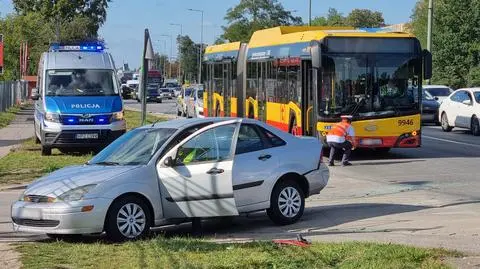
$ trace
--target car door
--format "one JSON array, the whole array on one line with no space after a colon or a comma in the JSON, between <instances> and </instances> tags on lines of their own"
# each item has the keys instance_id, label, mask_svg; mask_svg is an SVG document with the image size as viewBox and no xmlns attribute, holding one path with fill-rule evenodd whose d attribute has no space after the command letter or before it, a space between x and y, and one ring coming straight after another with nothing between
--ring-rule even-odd
<instances>
[{"instance_id":1,"label":"car door","mask_svg":"<svg viewBox=\"0 0 480 269\"><path fill-rule=\"evenodd\" d=\"M459 120L457 119L459 114L461 99L461 91L457 91L457 92L453 94L450 98L450 100L445 100L442 104L445 108L445 112L447 116L450 125L453 126L460 126L457 124L460 124Z\"/></svg>"},{"instance_id":2,"label":"car door","mask_svg":"<svg viewBox=\"0 0 480 269\"><path fill-rule=\"evenodd\" d=\"M457 105L457 114L456 118L455 123L456 126L466 128L470 128L470 126L469 121L471 116L470 113L471 108L473 103L471 102L473 101L470 95L467 91L460 91L459 94Z\"/></svg>"},{"instance_id":3,"label":"car door","mask_svg":"<svg viewBox=\"0 0 480 269\"><path fill-rule=\"evenodd\" d=\"M164 156L157 165L157 170L159 178L164 214L164 218L179 218L229 216L238 214L233 192L232 179L233 156L240 120L232 120L210 125L199 130L177 145Z\"/></svg>"},{"instance_id":4,"label":"car door","mask_svg":"<svg viewBox=\"0 0 480 269\"><path fill-rule=\"evenodd\" d=\"M267 183L275 178L275 172L278 165L279 156L275 152L275 148L271 146L260 128L254 124L247 124L241 123L237 141L234 161L233 176L235 201L239 207L263 202L268 200L269 196L268 190L265 186L270 185Z\"/></svg>"}]
</instances>

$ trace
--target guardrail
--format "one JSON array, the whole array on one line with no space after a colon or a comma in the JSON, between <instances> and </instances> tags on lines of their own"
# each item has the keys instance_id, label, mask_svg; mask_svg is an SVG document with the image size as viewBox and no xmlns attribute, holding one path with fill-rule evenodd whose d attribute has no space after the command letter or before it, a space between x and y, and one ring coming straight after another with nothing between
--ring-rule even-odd
<instances>
[{"instance_id":1,"label":"guardrail","mask_svg":"<svg viewBox=\"0 0 480 269\"><path fill-rule=\"evenodd\" d=\"M28 92L28 81L0 81L0 112L4 112L11 107L19 104L27 100Z\"/></svg>"}]
</instances>

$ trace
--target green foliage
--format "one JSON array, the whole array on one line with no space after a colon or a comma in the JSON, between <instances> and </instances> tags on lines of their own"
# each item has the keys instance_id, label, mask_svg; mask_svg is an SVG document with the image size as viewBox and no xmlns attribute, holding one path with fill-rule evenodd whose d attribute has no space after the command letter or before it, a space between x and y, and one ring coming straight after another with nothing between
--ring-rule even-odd
<instances>
[{"instance_id":1,"label":"green foliage","mask_svg":"<svg viewBox=\"0 0 480 269\"><path fill-rule=\"evenodd\" d=\"M464 87L470 85L478 85L478 67L480 63L480 30L478 23L480 20L480 0L459 0L455 1L443 0L434 1L434 12L432 44L433 62L433 80L435 84L445 84L455 88ZM419 0L416 5L411 18L411 22L414 34L421 40L423 46L426 48L428 0Z\"/></svg>"},{"instance_id":2,"label":"green foliage","mask_svg":"<svg viewBox=\"0 0 480 269\"><path fill-rule=\"evenodd\" d=\"M223 27L224 31L222 38L231 41L240 41L247 42L255 31L278 26L289 25L298 25L302 24L302 19L299 17L293 16L291 12L284 9L283 5L276 0L241 0L238 5L228 10L225 19L228 23L228 26Z\"/></svg>"},{"instance_id":3,"label":"green foliage","mask_svg":"<svg viewBox=\"0 0 480 269\"><path fill-rule=\"evenodd\" d=\"M329 8L328 12L326 17L321 16L317 17L312 20L312 26L345 26L346 24L346 20L342 13L341 13L337 10L334 8Z\"/></svg>"},{"instance_id":4,"label":"green foliage","mask_svg":"<svg viewBox=\"0 0 480 269\"><path fill-rule=\"evenodd\" d=\"M178 36L177 41L179 45L180 60L181 64L186 80L190 80L190 81L198 79L198 75L199 53L200 45L194 43L188 35L184 36ZM203 48L207 47L204 44Z\"/></svg>"},{"instance_id":5,"label":"green foliage","mask_svg":"<svg viewBox=\"0 0 480 269\"><path fill-rule=\"evenodd\" d=\"M9 108L8 110L4 112L0 112L0 129L5 127L7 126L15 119L16 115L20 110L20 108L16 106Z\"/></svg>"},{"instance_id":6,"label":"green foliage","mask_svg":"<svg viewBox=\"0 0 480 269\"><path fill-rule=\"evenodd\" d=\"M377 11L373 11L366 9L355 9L351 11L351 12L346 18L346 23L347 25L360 28L361 27L381 27L385 26L385 22L382 13Z\"/></svg>"},{"instance_id":7,"label":"green foliage","mask_svg":"<svg viewBox=\"0 0 480 269\"><path fill-rule=\"evenodd\" d=\"M4 36L4 75L0 76L0 80L13 80L19 78L19 49L23 41L27 41L29 48L29 74L36 74L37 64L41 54L41 53L47 50L49 42L54 35L49 26L38 13L30 13L25 15L17 15L11 14L0 20L0 26L1 32Z\"/></svg>"},{"instance_id":8,"label":"green foliage","mask_svg":"<svg viewBox=\"0 0 480 269\"><path fill-rule=\"evenodd\" d=\"M62 26L76 20L79 16L81 19L83 29L79 28L79 30L88 32L87 37L96 37L99 27L106 21L106 11L111 0L59 0L55 1L47 0L13 0L15 10L21 14L26 14L34 12L42 15L45 20L53 22L56 24L58 23ZM78 21L72 26L78 26L79 21Z\"/></svg>"},{"instance_id":9,"label":"green foliage","mask_svg":"<svg viewBox=\"0 0 480 269\"><path fill-rule=\"evenodd\" d=\"M468 76L468 87L480 87L480 66L476 66L471 68L469 73Z\"/></svg>"}]
</instances>

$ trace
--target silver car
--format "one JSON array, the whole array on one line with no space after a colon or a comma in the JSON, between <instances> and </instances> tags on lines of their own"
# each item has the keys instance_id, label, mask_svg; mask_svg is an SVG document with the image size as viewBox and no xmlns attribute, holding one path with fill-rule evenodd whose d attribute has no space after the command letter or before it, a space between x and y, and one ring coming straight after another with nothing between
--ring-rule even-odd
<instances>
[{"instance_id":1,"label":"silver car","mask_svg":"<svg viewBox=\"0 0 480 269\"><path fill-rule=\"evenodd\" d=\"M205 118L175 120L146 126L130 131L103 150L85 165L63 168L33 182L12 206L11 214L15 231L42 233L55 237L73 234L92 234L105 232L111 240L125 240L139 238L146 234L151 227L189 221L193 218L231 216L249 212L265 210L273 222L282 225L294 223L303 215L306 197L319 193L327 184L330 172L321 160L321 144L316 138L296 137L278 130L261 122L250 119Z\"/></svg>"}]
</instances>

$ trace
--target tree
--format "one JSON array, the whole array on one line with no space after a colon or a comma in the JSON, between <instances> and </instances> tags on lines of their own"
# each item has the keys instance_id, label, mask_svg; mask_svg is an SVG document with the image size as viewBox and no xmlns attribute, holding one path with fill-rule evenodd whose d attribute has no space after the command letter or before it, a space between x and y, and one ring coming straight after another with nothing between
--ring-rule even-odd
<instances>
[{"instance_id":1,"label":"tree","mask_svg":"<svg viewBox=\"0 0 480 269\"><path fill-rule=\"evenodd\" d=\"M38 62L41 54L48 49L49 42L53 36L53 33L43 19L42 16L36 13L30 13L25 15L21 15L11 14L0 20L0 26L1 32L4 36L4 57L4 70L5 72L3 76L0 76L0 80L10 80L19 79L19 52L20 44L25 41L28 43L29 51L28 67L29 66L28 74L36 74Z\"/></svg>"},{"instance_id":2,"label":"tree","mask_svg":"<svg viewBox=\"0 0 480 269\"><path fill-rule=\"evenodd\" d=\"M373 11L366 9L355 9L351 11L351 12L346 18L346 24L350 26L358 28L367 27L381 27L385 26L385 22L382 13L377 11Z\"/></svg>"},{"instance_id":3,"label":"tree","mask_svg":"<svg viewBox=\"0 0 480 269\"><path fill-rule=\"evenodd\" d=\"M456 88L464 87L478 83L480 60L480 29L477 24L480 20L480 0L459 0L455 1L443 0L436 0L435 7L433 25L432 49L433 57L433 81L436 83L446 84ZM412 26L414 32L425 45L426 32L428 4L428 0L420 0L415 7L412 17Z\"/></svg>"},{"instance_id":4,"label":"tree","mask_svg":"<svg viewBox=\"0 0 480 269\"><path fill-rule=\"evenodd\" d=\"M317 17L312 20L312 26L349 26L358 28L367 27L381 27L385 25L384 19L382 13L377 11L373 11L366 9L355 9L350 12L347 17L342 16L344 15L334 8L329 8L328 12L326 17L324 16Z\"/></svg>"},{"instance_id":5,"label":"tree","mask_svg":"<svg viewBox=\"0 0 480 269\"><path fill-rule=\"evenodd\" d=\"M19 14L24 15L33 12L41 14L45 20L52 22L52 26L58 31L66 30L70 32L68 35L79 29L86 34L81 39L90 38L96 38L99 27L106 21L106 11L111 0L13 0L13 4L15 9ZM77 27L81 25L81 29Z\"/></svg>"},{"instance_id":6,"label":"tree","mask_svg":"<svg viewBox=\"0 0 480 269\"><path fill-rule=\"evenodd\" d=\"M227 27L223 27L224 31L222 38L231 41L248 41L253 33L258 30L279 26L288 25L299 25L303 23L301 17L293 16L291 12L284 9L283 5L276 0L241 0L238 5L228 10L225 19L228 23Z\"/></svg>"},{"instance_id":7,"label":"tree","mask_svg":"<svg viewBox=\"0 0 480 269\"><path fill-rule=\"evenodd\" d=\"M179 46L180 61L183 72L185 76L185 79L190 80L195 80L198 76L199 52L200 44L195 44L188 35L184 36L177 36L177 42ZM204 48L206 47L204 44Z\"/></svg>"},{"instance_id":8,"label":"tree","mask_svg":"<svg viewBox=\"0 0 480 269\"><path fill-rule=\"evenodd\" d=\"M326 17L321 16L317 17L312 20L312 26L345 26L346 24L346 18L343 16L344 15L334 8L329 8L328 12Z\"/></svg>"}]
</instances>

